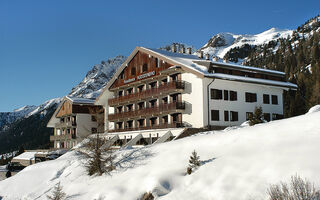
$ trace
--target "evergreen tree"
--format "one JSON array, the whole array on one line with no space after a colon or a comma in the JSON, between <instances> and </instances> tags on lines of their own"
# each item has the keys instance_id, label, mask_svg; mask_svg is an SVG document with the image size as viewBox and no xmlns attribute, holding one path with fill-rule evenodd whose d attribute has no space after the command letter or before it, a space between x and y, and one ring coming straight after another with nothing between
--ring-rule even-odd
<instances>
[{"instance_id":1,"label":"evergreen tree","mask_svg":"<svg viewBox=\"0 0 320 200\"><path fill-rule=\"evenodd\" d=\"M63 189L59 181L59 183L56 184L53 191L52 196L47 195L49 196L46 197L50 200L62 200L66 199L66 195L63 191Z\"/></svg>"},{"instance_id":2,"label":"evergreen tree","mask_svg":"<svg viewBox=\"0 0 320 200\"><path fill-rule=\"evenodd\" d=\"M192 169L196 169L201 165L200 156L198 156L196 151L194 150L192 153L191 157L190 155L189 163L189 167Z\"/></svg>"},{"instance_id":3,"label":"evergreen tree","mask_svg":"<svg viewBox=\"0 0 320 200\"><path fill-rule=\"evenodd\" d=\"M249 118L249 125L252 126L256 124L263 123L263 111L261 106L257 107L255 107L253 115L250 115Z\"/></svg>"}]
</instances>

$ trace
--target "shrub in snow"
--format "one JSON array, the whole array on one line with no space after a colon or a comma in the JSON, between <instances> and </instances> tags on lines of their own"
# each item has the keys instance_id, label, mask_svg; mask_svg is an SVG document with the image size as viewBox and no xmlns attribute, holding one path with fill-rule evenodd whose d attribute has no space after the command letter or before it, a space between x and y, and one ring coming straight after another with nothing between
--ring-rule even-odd
<instances>
[{"instance_id":1,"label":"shrub in snow","mask_svg":"<svg viewBox=\"0 0 320 200\"><path fill-rule=\"evenodd\" d=\"M59 181L59 183L56 184L53 191L52 196L47 195L47 198L50 200L62 200L66 199L66 195L63 191L63 189Z\"/></svg>"},{"instance_id":2,"label":"shrub in snow","mask_svg":"<svg viewBox=\"0 0 320 200\"><path fill-rule=\"evenodd\" d=\"M144 193L140 199L137 200L154 200L154 197L152 193L151 192L147 192L145 193Z\"/></svg>"},{"instance_id":3,"label":"shrub in snow","mask_svg":"<svg viewBox=\"0 0 320 200\"><path fill-rule=\"evenodd\" d=\"M105 173L109 174L111 171L115 169L114 162L115 157L109 145L107 145L108 140L104 139L99 136L97 133L95 137L89 137L87 142L83 144L82 149L78 151L85 156L87 160L85 164L87 171L90 176L96 174L101 175Z\"/></svg>"},{"instance_id":4,"label":"shrub in snow","mask_svg":"<svg viewBox=\"0 0 320 200\"><path fill-rule=\"evenodd\" d=\"M263 111L261 106L257 107L255 107L253 115L249 115L249 125L252 126L256 124L263 123Z\"/></svg>"},{"instance_id":5,"label":"shrub in snow","mask_svg":"<svg viewBox=\"0 0 320 200\"><path fill-rule=\"evenodd\" d=\"M194 150L192 153L191 157L190 155L189 163L189 167L187 169L187 173L190 174L192 173L193 169L196 169L201 165L200 156L198 156L196 151Z\"/></svg>"},{"instance_id":6,"label":"shrub in snow","mask_svg":"<svg viewBox=\"0 0 320 200\"><path fill-rule=\"evenodd\" d=\"M313 184L306 180L304 180L300 177L296 175L291 177L291 181L289 185L286 183L282 182L276 185L271 185L267 192L270 200L320 200L320 190L316 190Z\"/></svg>"}]
</instances>

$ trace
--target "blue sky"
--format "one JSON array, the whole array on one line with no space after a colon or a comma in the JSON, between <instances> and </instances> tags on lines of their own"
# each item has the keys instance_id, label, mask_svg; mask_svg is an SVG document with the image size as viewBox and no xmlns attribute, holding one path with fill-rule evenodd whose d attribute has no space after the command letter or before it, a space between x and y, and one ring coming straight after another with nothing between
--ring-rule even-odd
<instances>
[{"instance_id":1,"label":"blue sky","mask_svg":"<svg viewBox=\"0 0 320 200\"><path fill-rule=\"evenodd\" d=\"M136 1L64 0L31 0L27 1L5 0L0 0L0 112L9 111L25 105L37 105L49 99L66 95L71 91L72 87L80 82L93 65L120 54L127 55L137 46L158 47L175 42L181 42L192 45L198 48L205 44L210 37L220 32L231 32L241 34L255 34L273 27L285 29L294 29L310 18L320 14L320 1L316 0L294 1L196 1L174 1L160 0Z\"/></svg>"}]
</instances>

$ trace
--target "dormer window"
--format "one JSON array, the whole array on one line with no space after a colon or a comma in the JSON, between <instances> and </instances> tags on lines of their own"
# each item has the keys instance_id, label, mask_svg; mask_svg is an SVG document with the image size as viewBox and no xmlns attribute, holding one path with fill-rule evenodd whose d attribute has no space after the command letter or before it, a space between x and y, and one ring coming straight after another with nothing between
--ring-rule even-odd
<instances>
[{"instance_id":1,"label":"dormer window","mask_svg":"<svg viewBox=\"0 0 320 200\"><path fill-rule=\"evenodd\" d=\"M147 72L148 70L148 65L147 64L143 64L142 71L143 72Z\"/></svg>"},{"instance_id":2,"label":"dormer window","mask_svg":"<svg viewBox=\"0 0 320 200\"><path fill-rule=\"evenodd\" d=\"M124 73L122 71L121 74L119 76L120 79L124 79Z\"/></svg>"},{"instance_id":3,"label":"dormer window","mask_svg":"<svg viewBox=\"0 0 320 200\"><path fill-rule=\"evenodd\" d=\"M132 67L134 68L131 68L131 75L134 76L136 75L136 67Z\"/></svg>"}]
</instances>

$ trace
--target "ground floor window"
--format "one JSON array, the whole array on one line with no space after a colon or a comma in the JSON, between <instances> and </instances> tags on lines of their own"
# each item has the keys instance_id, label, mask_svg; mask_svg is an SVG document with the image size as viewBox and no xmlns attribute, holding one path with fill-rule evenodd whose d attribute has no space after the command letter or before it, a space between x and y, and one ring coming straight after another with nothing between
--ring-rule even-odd
<instances>
[{"instance_id":1,"label":"ground floor window","mask_svg":"<svg viewBox=\"0 0 320 200\"><path fill-rule=\"evenodd\" d=\"M268 123L271 119L271 117L270 113L264 113L263 116L264 116L264 120L268 121Z\"/></svg>"},{"instance_id":2,"label":"ground floor window","mask_svg":"<svg viewBox=\"0 0 320 200\"><path fill-rule=\"evenodd\" d=\"M224 111L224 121L229 121L229 111Z\"/></svg>"},{"instance_id":3,"label":"ground floor window","mask_svg":"<svg viewBox=\"0 0 320 200\"><path fill-rule=\"evenodd\" d=\"M211 120L214 121L219 121L219 110L211 110Z\"/></svg>"},{"instance_id":4,"label":"ground floor window","mask_svg":"<svg viewBox=\"0 0 320 200\"><path fill-rule=\"evenodd\" d=\"M233 121L238 121L238 112L234 111L230 111L230 120Z\"/></svg>"}]
</instances>

